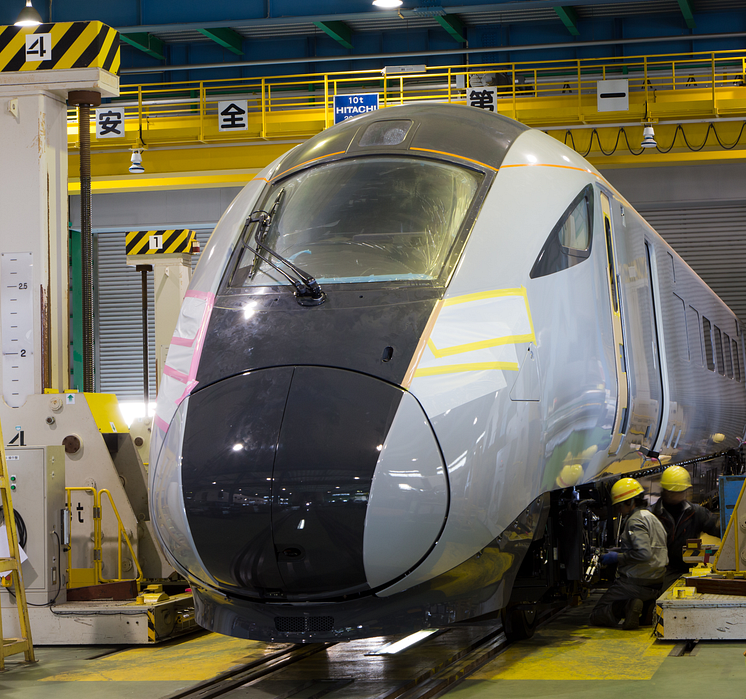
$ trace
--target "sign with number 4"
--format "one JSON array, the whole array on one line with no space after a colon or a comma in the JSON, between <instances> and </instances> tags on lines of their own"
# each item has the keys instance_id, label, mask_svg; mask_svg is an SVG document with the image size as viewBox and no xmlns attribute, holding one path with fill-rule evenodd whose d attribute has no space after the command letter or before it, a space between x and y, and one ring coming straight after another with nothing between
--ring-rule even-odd
<instances>
[{"instance_id":1,"label":"sign with number 4","mask_svg":"<svg viewBox=\"0 0 746 699\"><path fill-rule=\"evenodd\" d=\"M52 33L43 33L41 34L30 34L25 37L25 58L26 62L35 62L51 60L52 56Z\"/></svg>"}]
</instances>

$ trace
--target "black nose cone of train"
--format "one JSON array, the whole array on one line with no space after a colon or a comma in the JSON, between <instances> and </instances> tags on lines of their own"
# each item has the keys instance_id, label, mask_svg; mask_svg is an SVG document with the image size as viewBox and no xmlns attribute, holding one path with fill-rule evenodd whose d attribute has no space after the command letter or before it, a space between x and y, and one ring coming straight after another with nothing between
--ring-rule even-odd
<instances>
[{"instance_id":1,"label":"black nose cone of train","mask_svg":"<svg viewBox=\"0 0 746 699\"><path fill-rule=\"evenodd\" d=\"M368 569L372 560L385 560L373 577L373 584L399 573L434 542L442 524L444 511L432 521L417 523L419 542L392 570L386 571L386 554L365 541L366 515L369 529L385 534L387 517L385 511L368 512L373 479L384 443L406 392L391 384L354 372L321 367L280 367L250 372L220 381L194 393L190 398L182 457L182 484L187 517L197 552L213 577L223 586L260 599L330 599L371 590L370 569L367 575L363 546L368 546ZM445 475L432 431L423 450L430 462L437 451L440 493L423 497L444 501Z\"/></svg>"}]
</instances>

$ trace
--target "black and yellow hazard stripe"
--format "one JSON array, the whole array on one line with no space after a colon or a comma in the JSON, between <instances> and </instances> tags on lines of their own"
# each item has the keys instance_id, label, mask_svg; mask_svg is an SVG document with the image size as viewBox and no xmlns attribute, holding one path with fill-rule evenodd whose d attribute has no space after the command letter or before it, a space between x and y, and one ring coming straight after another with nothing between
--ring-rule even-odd
<instances>
[{"instance_id":1,"label":"black and yellow hazard stripe","mask_svg":"<svg viewBox=\"0 0 746 699\"><path fill-rule=\"evenodd\" d=\"M656 637L661 638L665 638L664 627L663 611L661 605L656 605L655 610L654 629L654 633Z\"/></svg>"},{"instance_id":2,"label":"black and yellow hazard stripe","mask_svg":"<svg viewBox=\"0 0 746 699\"><path fill-rule=\"evenodd\" d=\"M156 632L155 621L155 613L153 609L147 609L148 627L148 643L154 643L159 639Z\"/></svg>"},{"instance_id":3,"label":"black and yellow hazard stripe","mask_svg":"<svg viewBox=\"0 0 746 699\"><path fill-rule=\"evenodd\" d=\"M127 233L125 239L126 255L144 254L158 254L191 253L193 244L196 240L196 232L188 229L174 229L168 230L135 231ZM155 235L162 236L162 243L160 247L151 247L151 240Z\"/></svg>"},{"instance_id":4,"label":"black and yellow hazard stripe","mask_svg":"<svg viewBox=\"0 0 746 699\"><path fill-rule=\"evenodd\" d=\"M75 22L42 24L35 27L0 26L0 71L6 72L98 67L118 75L120 64L120 41L118 32L100 22ZM50 60L26 61L26 37L32 34L52 34L51 56Z\"/></svg>"}]
</instances>

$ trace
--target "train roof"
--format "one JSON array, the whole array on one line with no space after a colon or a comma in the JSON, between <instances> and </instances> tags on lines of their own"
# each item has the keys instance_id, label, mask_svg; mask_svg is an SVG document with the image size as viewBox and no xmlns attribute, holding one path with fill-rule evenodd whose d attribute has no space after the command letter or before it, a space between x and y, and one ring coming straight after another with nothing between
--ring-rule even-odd
<instances>
[{"instance_id":1,"label":"train roof","mask_svg":"<svg viewBox=\"0 0 746 699\"><path fill-rule=\"evenodd\" d=\"M279 169L284 173L331 156L366 154L383 151L389 152L405 151L427 152L450 155L498 168L515 139L530 127L508 118L482 109L452 104L428 103L393 107L351 118L320 133L289 153Z\"/></svg>"}]
</instances>

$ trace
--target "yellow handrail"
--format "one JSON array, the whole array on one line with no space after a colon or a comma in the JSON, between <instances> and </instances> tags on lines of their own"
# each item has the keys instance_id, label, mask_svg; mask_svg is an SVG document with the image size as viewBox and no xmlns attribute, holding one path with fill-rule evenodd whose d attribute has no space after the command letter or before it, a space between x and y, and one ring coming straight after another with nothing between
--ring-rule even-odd
<instances>
[{"instance_id":1,"label":"yellow handrail","mask_svg":"<svg viewBox=\"0 0 746 699\"><path fill-rule=\"evenodd\" d=\"M112 495L108 489L102 489L98 491L100 514L102 517L102 496L106 495L117 520L118 526L118 540L117 544L118 560L118 578L114 579L105 579L101 576L101 582L118 582L129 578L122 577L122 539L125 542L138 572L138 576L134 579L139 583L144 577L143 573L129 538L123 524L115 504ZM98 526L101 527L101 522Z\"/></svg>"},{"instance_id":2,"label":"yellow handrail","mask_svg":"<svg viewBox=\"0 0 746 699\"><path fill-rule=\"evenodd\" d=\"M140 565L115 504L109 489L98 489L86 486L87 487L66 487L69 517L72 512L72 493L76 491L87 492L93 494L93 545L93 565L92 569L94 584L117 582L128 580L142 581L144 576ZM103 578L103 539L102 522L103 518L102 497L105 493L107 497L118 524L117 555L117 578ZM138 572L137 578L123 578L122 545L123 540L127 547ZM68 583L71 579L72 561L72 537L67 551L68 557Z\"/></svg>"},{"instance_id":3,"label":"yellow handrail","mask_svg":"<svg viewBox=\"0 0 746 699\"><path fill-rule=\"evenodd\" d=\"M125 139L92 140L93 150L117 148L143 140L148 146L196 143L225 143L288 137L307 137L330 125L334 95L378 92L381 107L430 100L465 103L471 78L477 75L497 77L498 110L535 126L549 126L555 123L619 121L619 113L596 113L596 80L625 77L629 82L630 110L624 120L655 121L668 115L665 94L668 90L677 99L689 98L697 117L718 114L722 104L730 115L746 114L745 59L743 50L732 51L499 63L428 67L422 72L397 75L396 83L376 70L368 70L236 79L216 79L197 82L158 83L124 86L117 101L125 110ZM231 98L249 100L246 131L218 131L217 103ZM567 99L568 90L577 104L574 115L554 108ZM72 149L77 147L77 123L72 117L67 126ZM325 102L321 106L314 95L323 89Z\"/></svg>"}]
</instances>

